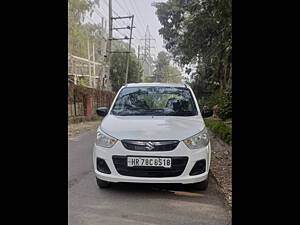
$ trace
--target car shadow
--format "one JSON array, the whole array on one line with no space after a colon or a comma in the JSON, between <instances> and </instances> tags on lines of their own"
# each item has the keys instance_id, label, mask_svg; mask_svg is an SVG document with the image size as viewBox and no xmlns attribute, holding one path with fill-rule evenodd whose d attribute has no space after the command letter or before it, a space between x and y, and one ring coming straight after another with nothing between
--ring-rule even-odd
<instances>
[{"instance_id":1,"label":"car shadow","mask_svg":"<svg viewBox=\"0 0 300 225\"><path fill-rule=\"evenodd\" d=\"M223 200L220 199L220 194L217 190L215 181L210 177L209 184L207 189L203 191L195 189L194 184L169 184L147 183L112 183L110 188L101 189L100 191L103 191L111 194L116 197L125 195L130 198L132 197L136 199L151 200L157 199L161 200L165 199L174 200L180 200L184 202L196 203L211 205L218 205L220 200L225 204Z\"/></svg>"},{"instance_id":2,"label":"car shadow","mask_svg":"<svg viewBox=\"0 0 300 225\"><path fill-rule=\"evenodd\" d=\"M217 198L218 194L216 190L214 182L211 181L206 191L202 191L195 189L193 184L155 184L151 183L147 184L143 183L113 183L111 187L107 190L110 192L121 194L121 195L126 194L127 196L131 196L136 198L157 199L171 199L176 200L180 199L186 202L197 202L211 205L213 204L211 200Z\"/></svg>"},{"instance_id":3,"label":"car shadow","mask_svg":"<svg viewBox=\"0 0 300 225\"><path fill-rule=\"evenodd\" d=\"M144 193L153 194L161 194L159 193L169 194L175 196L180 196L189 198L202 197L207 197L211 195L215 195L217 193L215 181L210 177L209 184L207 190L201 191L203 190L197 190L193 184L172 184L150 183L121 183L123 182L117 183L111 183L111 188L108 189L124 193L125 192L129 194L140 194Z\"/></svg>"},{"instance_id":4,"label":"car shadow","mask_svg":"<svg viewBox=\"0 0 300 225\"><path fill-rule=\"evenodd\" d=\"M158 191L185 191L200 192L194 188L192 184L169 184L151 183L113 183L112 186L112 188L117 190L139 192Z\"/></svg>"}]
</instances>

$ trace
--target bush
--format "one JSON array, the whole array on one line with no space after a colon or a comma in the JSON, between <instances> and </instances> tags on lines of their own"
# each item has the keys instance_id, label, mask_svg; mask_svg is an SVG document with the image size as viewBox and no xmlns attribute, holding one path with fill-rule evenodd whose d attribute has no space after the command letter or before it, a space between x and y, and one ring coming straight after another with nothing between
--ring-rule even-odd
<instances>
[{"instance_id":1,"label":"bush","mask_svg":"<svg viewBox=\"0 0 300 225\"><path fill-rule=\"evenodd\" d=\"M218 105L220 104L220 100L223 94L224 93L218 92L217 92L213 93L213 94L209 96L203 97L199 100L199 104L202 108L205 105L209 107L209 108L213 108L213 106Z\"/></svg>"},{"instance_id":2,"label":"bush","mask_svg":"<svg viewBox=\"0 0 300 225\"><path fill-rule=\"evenodd\" d=\"M206 125L209 130L210 128L210 130L224 141L229 144L231 144L232 138L232 129L225 124L224 122L215 120L205 119L204 120Z\"/></svg>"},{"instance_id":3,"label":"bush","mask_svg":"<svg viewBox=\"0 0 300 225\"><path fill-rule=\"evenodd\" d=\"M223 120L229 119L232 118L232 93L231 89L227 89L229 90L225 90L223 94L220 96L219 101L219 106L217 110L216 109L216 114Z\"/></svg>"},{"instance_id":4,"label":"bush","mask_svg":"<svg viewBox=\"0 0 300 225\"><path fill-rule=\"evenodd\" d=\"M219 105L218 106L215 112L222 120L224 120L232 118L232 90L230 89L226 89L225 91L221 92L216 92L210 96L208 97L203 97L199 102L200 107L203 108L204 105L208 106L210 109L214 107L215 105Z\"/></svg>"}]
</instances>

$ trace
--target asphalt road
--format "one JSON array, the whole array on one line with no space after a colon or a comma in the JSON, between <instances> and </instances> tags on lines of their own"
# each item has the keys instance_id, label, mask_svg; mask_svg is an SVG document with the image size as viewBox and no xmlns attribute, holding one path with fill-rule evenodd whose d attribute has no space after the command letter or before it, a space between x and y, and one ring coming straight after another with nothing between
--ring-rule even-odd
<instances>
[{"instance_id":1,"label":"asphalt road","mask_svg":"<svg viewBox=\"0 0 300 225\"><path fill-rule=\"evenodd\" d=\"M114 184L110 189L98 189L92 169L92 147L95 137L95 130L84 134L76 138L69 139L68 159L69 163L68 193L69 209L69 225L159 225L224 225L231 224L230 214L221 195L217 192L214 180L210 179L209 188L205 191L196 191L187 185L164 185L134 184Z\"/></svg>"}]
</instances>

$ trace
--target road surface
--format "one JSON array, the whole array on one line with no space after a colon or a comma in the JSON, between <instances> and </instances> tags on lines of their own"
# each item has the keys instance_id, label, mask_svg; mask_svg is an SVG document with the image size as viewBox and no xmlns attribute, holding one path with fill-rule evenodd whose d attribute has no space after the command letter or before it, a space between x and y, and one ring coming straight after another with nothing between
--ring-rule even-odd
<instances>
[{"instance_id":1,"label":"road surface","mask_svg":"<svg viewBox=\"0 0 300 225\"><path fill-rule=\"evenodd\" d=\"M68 215L69 225L156 225L224 225L231 224L231 217L222 197L216 190L216 185L213 179L210 179L209 188L205 191L195 191L191 187L184 185L164 185L134 184L116 184L108 189L98 189L92 169L92 148L95 137L95 131L91 131L74 138L69 138L68 159L68 170L69 174L68 183L68 196L69 206Z\"/></svg>"}]
</instances>

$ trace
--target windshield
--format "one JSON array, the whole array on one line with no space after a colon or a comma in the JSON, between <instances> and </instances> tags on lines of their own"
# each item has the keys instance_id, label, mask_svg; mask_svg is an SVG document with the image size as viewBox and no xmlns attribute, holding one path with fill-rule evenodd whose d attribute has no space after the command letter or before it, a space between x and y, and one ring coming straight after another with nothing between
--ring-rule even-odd
<instances>
[{"instance_id":1,"label":"windshield","mask_svg":"<svg viewBox=\"0 0 300 225\"><path fill-rule=\"evenodd\" d=\"M191 94L190 90L186 88L164 87L128 87L123 89L118 96L116 101L112 109L111 113L114 115L123 116L140 115L171 116L194 116L198 114L196 107Z\"/></svg>"}]
</instances>

